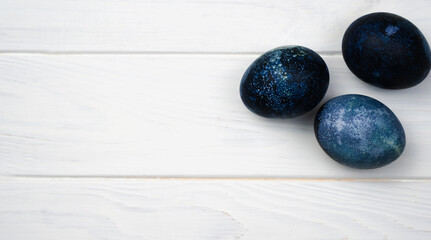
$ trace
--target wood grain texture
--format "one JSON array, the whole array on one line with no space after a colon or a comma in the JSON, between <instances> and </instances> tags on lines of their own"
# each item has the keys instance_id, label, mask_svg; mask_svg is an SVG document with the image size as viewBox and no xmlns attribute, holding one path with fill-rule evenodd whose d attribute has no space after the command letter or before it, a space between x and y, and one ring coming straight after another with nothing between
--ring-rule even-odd
<instances>
[{"instance_id":1,"label":"wood grain texture","mask_svg":"<svg viewBox=\"0 0 431 240\"><path fill-rule=\"evenodd\" d=\"M181 1L163 0L1 0L0 8L0 239L24 240L29 239L115 239L188 240L367 239L431 239L431 184L430 180L410 181L385 179L431 179L430 143L431 139L431 76L417 87L399 91L382 90L363 83L349 72L339 53L343 34L348 25L359 16L376 11L394 12L411 20L431 40L431 1L421 0L288 1L280 0ZM375 97L392 109L403 123L407 137L407 147L401 158L392 164L380 169L364 171L345 168L332 160L317 146L312 127L315 110L307 115L293 120L269 120L255 116L244 107L239 97L239 82L246 68L261 53L275 47L289 44L303 45L322 53L331 73L331 83L324 101L341 94L358 93ZM370 181L332 181L339 178L374 178ZM193 177L213 178L228 177L243 180L189 179ZM147 177L177 177L169 180L152 179ZM304 178L308 181L297 181L292 178ZM290 178L282 181L272 178Z\"/></svg>"},{"instance_id":2,"label":"wood grain texture","mask_svg":"<svg viewBox=\"0 0 431 240\"><path fill-rule=\"evenodd\" d=\"M431 24L428 17L431 10L431 1L423 0L380 0L356 0L352 1L336 0L323 1L307 0L279 0L261 1L257 0L203 1L188 0L182 1L165 0L161 1L121 0L37 0L1 0L0 5L0 51L48 51L71 52L138 52L263 52L278 46L291 44L303 45L318 51L340 51L341 41L344 32L348 25L357 18L367 13L379 11L393 12L409 19L421 29L426 37L431 38Z\"/></svg>"},{"instance_id":3,"label":"wood grain texture","mask_svg":"<svg viewBox=\"0 0 431 240\"><path fill-rule=\"evenodd\" d=\"M431 238L430 182L330 182L252 181L168 181L146 180L69 180L1 179L0 184L0 238L5 239L23 240L28 239L134 239L166 240L171 239L207 240L212 239L239 239L243 240L278 239L408 239L423 240Z\"/></svg>"},{"instance_id":4,"label":"wood grain texture","mask_svg":"<svg viewBox=\"0 0 431 240\"><path fill-rule=\"evenodd\" d=\"M330 69L331 81L325 100L342 94L355 93L368 95L379 99L394 111L404 125L407 137L407 147L400 159L386 167L367 171L347 168L330 159L319 147L313 133L313 120L316 109L305 116L290 120L272 120L259 117L248 111L240 101L238 86L244 70L258 55L70 55L2 54L0 58L0 139L0 173L4 175L87 176L178 176L290 178L429 178L431 174L431 165L428 145L431 139L431 100L429 96L431 85L430 77L416 87L400 91L383 90L366 84L355 77L348 70L340 56L323 56Z\"/></svg>"}]
</instances>

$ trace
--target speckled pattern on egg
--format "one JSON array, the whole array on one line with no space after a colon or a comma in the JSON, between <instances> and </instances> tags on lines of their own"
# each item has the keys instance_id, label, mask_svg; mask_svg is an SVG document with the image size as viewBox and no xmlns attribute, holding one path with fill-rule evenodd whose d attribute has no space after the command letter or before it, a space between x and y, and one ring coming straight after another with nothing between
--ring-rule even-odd
<instances>
[{"instance_id":1,"label":"speckled pattern on egg","mask_svg":"<svg viewBox=\"0 0 431 240\"><path fill-rule=\"evenodd\" d=\"M366 169L381 167L390 163L398 158L404 150L406 142L405 134L402 126L399 120L391 110L383 104L375 99L361 95L350 94L337 97L330 100L321 107L316 115L314 126L316 137L320 145L327 154L339 163L355 168Z\"/></svg>"},{"instance_id":2,"label":"speckled pattern on egg","mask_svg":"<svg viewBox=\"0 0 431 240\"><path fill-rule=\"evenodd\" d=\"M431 65L431 59L430 48L425 38L419 29L408 20L394 14L386 13L372 13L359 18L349 26L344 35L342 45L342 51L345 62L351 71L358 77L364 81L379 87L391 89L399 89L411 87L416 85L423 81L429 73Z\"/></svg>"},{"instance_id":3,"label":"speckled pattern on egg","mask_svg":"<svg viewBox=\"0 0 431 240\"><path fill-rule=\"evenodd\" d=\"M323 59L315 52L307 48L299 46L287 46L277 48L265 53L252 63L243 76L240 86L240 91L241 99L249 110L261 116L271 118L292 118L303 114L311 110L321 101L325 94L329 83L329 75L327 67Z\"/></svg>"}]
</instances>

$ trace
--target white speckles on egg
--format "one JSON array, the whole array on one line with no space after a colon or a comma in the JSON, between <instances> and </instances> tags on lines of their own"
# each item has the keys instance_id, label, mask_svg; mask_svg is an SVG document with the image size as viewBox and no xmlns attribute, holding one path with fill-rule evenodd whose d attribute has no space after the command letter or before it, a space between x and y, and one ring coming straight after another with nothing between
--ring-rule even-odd
<instances>
[{"instance_id":1,"label":"white speckles on egg","mask_svg":"<svg viewBox=\"0 0 431 240\"><path fill-rule=\"evenodd\" d=\"M329 81L329 75L327 67L322 58L317 54L311 50L300 46L288 46L274 49L264 54L255 61L246 71L241 81L240 90L241 98L248 109L257 114L266 117L291 118L297 116L309 111L317 105L323 97L327 89Z\"/></svg>"},{"instance_id":2,"label":"white speckles on egg","mask_svg":"<svg viewBox=\"0 0 431 240\"><path fill-rule=\"evenodd\" d=\"M322 106L316 116L315 123L315 133L319 143L328 154L337 161L346 165L359 168L373 168L385 165L395 160L403 151L405 144L405 138L404 131L400 123L396 117L386 106L374 99L360 95L343 95L330 100Z\"/></svg>"},{"instance_id":3,"label":"white speckles on egg","mask_svg":"<svg viewBox=\"0 0 431 240\"><path fill-rule=\"evenodd\" d=\"M343 118L345 113L345 109L340 109L340 111L338 111L338 115L335 120L334 125L338 132L339 132L347 125Z\"/></svg>"},{"instance_id":4,"label":"white speckles on egg","mask_svg":"<svg viewBox=\"0 0 431 240\"><path fill-rule=\"evenodd\" d=\"M398 33L399 27L392 25L390 25L386 27L385 32L388 36L390 36L396 33L397 31Z\"/></svg>"}]
</instances>

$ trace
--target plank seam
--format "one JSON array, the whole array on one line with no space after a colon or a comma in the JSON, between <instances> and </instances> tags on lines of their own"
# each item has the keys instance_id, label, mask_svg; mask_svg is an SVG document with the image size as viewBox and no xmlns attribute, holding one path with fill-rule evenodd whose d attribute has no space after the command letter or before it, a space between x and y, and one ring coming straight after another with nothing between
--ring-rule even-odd
<instances>
[{"instance_id":1,"label":"plank seam","mask_svg":"<svg viewBox=\"0 0 431 240\"><path fill-rule=\"evenodd\" d=\"M22 51L14 50L8 51L4 50L0 50L0 55L62 55L180 55L178 56L185 55L183 56L192 55L206 55L210 56L214 55L227 56L249 56L260 55L265 52L185 52L177 51L179 52L172 51L168 52L162 51L30 51ZM318 54L325 56L340 56L342 55L341 51L317 51Z\"/></svg>"},{"instance_id":2,"label":"plank seam","mask_svg":"<svg viewBox=\"0 0 431 240\"><path fill-rule=\"evenodd\" d=\"M283 181L287 182L290 181L294 182L303 181L330 182L431 182L431 179L425 178L416 178L418 179L410 178L381 178L383 179L375 178L294 178L272 177L212 177L208 176L204 177L190 176L191 177L181 176L164 176L160 177L152 176L87 176L61 175L2 175L0 179L37 179L43 180L44 179L73 180L150 180L173 181Z\"/></svg>"}]
</instances>

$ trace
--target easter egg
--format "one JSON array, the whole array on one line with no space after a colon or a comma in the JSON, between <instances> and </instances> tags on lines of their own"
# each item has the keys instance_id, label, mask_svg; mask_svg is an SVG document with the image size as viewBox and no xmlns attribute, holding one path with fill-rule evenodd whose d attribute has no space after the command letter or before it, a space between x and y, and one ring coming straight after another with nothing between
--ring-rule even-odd
<instances>
[{"instance_id":1,"label":"easter egg","mask_svg":"<svg viewBox=\"0 0 431 240\"><path fill-rule=\"evenodd\" d=\"M342 51L344 59L348 67L357 77L366 82L381 88L394 89L399 89L408 88L416 85L423 81L429 73L431 65L431 59L430 48L424 36L418 28L406 19L394 14L381 12L377 13L373 13L363 16L356 20L349 26L344 35L342 42Z\"/></svg>"},{"instance_id":2,"label":"easter egg","mask_svg":"<svg viewBox=\"0 0 431 240\"><path fill-rule=\"evenodd\" d=\"M314 127L315 134L318 142L325 152L333 159L342 164L353 168L366 169L378 168L386 165L397 159L402 153L405 147L406 141L404 130L400 122L393 112L386 106L377 100L366 96L351 94L336 97L326 102L318 111L315 118Z\"/></svg>"},{"instance_id":3,"label":"easter egg","mask_svg":"<svg viewBox=\"0 0 431 240\"><path fill-rule=\"evenodd\" d=\"M253 62L246 71L242 78L240 85L240 95L243 102L248 109L258 115L269 118L292 118L303 114L314 108L323 98L327 90L329 82L329 74L328 69L323 59L315 52L307 48L300 46L284 46L269 51L265 53Z\"/></svg>"}]
</instances>

